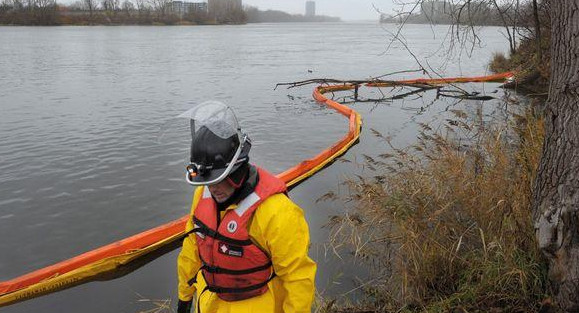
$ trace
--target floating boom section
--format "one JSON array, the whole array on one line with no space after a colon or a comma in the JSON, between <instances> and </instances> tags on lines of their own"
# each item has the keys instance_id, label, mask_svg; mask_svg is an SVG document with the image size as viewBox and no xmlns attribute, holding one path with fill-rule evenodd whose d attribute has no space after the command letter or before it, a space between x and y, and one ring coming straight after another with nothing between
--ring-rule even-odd
<instances>
[{"instance_id":1,"label":"floating boom section","mask_svg":"<svg viewBox=\"0 0 579 313\"><path fill-rule=\"evenodd\" d=\"M185 216L174 221L80 255L70 259L16 278L11 280L0 283L0 307L72 287L94 279L104 274L111 273L157 250L183 238L185 234L185 226L189 216ZM358 141L360 135L362 122L361 117L356 111L324 96L325 93L355 89L356 85L346 84L319 86L314 89L313 98L318 102L336 110L347 118L349 125L347 134L337 142L317 155L277 175L281 179L290 187L296 185L322 169L343 154ZM513 76L512 72L489 76L465 78L419 79L414 80L398 81L398 83L409 83L440 84L474 82L502 81ZM394 84L381 82L365 84L369 87L388 87Z\"/></svg>"},{"instance_id":2,"label":"floating boom section","mask_svg":"<svg viewBox=\"0 0 579 313\"><path fill-rule=\"evenodd\" d=\"M402 80L387 82L369 83L365 86L372 87L389 87L401 84L417 84L440 85L458 83L481 82L505 82L505 80L509 80L514 79L515 76L513 72L506 72L493 75L473 77L463 77L441 78L429 78L427 79L423 78L408 80Z\"/></svg>"},{"instance_id":3,"label":"floating boom section","mask_svg":"<svg viewBox=\"0 0 579 313\"><path fill-rule=\"evenodd\" d=\"M0 307L29 299L64 289L84 283L98 276L109 273L138 259L160 248L183 238L185 234L185 226L189 216L187 215L177 220L122 240L83 254L73 258L33 272L11 280L0 283ZM349 124L348 133L340 140L311 159L302 162L278 175L289 186L295 185L311 176L344 153L357 142L361 129L361 117L357 112L323 96L322 92L352 89L354 86L333 86L335 87L315 88L313 97L319 102L333 108L348 118Z\"/></svg>"},{"instance_id":4,"label":"floating boom section","mask_svg":"<svg viewBox=\"0 0 579 313\"><path fill-rule=\"evenodd\" d=\"M331 92L354 89L355 85L337 85L326 87L318 87L314 89L313 96L315 100L332 108L348 118L349 122L349 129L347 134L340 140L311 159L303 161L297 165L277 175L281 179L286 182L288 186L292 186L306 179L319 171L347 151L350 147L356 143L360 135L362 122L360 114L348 107L330 99L326 98L323 94L327 92Z\"/></svg>"}]
</instances>

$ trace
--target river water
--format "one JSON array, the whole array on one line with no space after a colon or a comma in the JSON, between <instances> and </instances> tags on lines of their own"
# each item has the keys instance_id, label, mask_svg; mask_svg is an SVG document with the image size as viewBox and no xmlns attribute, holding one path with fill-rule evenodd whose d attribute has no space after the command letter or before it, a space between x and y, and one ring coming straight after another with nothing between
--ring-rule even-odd
<instances>
[{"instance_id":1,"label":"river water","mask_svg":"<svg viewBox=\"0 0 579 313\"><path fill-rule=\"evenodd\" d=\"M6 280L179 218L189 211L192 189L183 179L189 149L187 131L175 117L197 103L212 99L228 102L237 112L241 125L253 140L252 162L278 173L315 154L343 136L347 129L347 120L333 111L317 104L310 97L313 86L273 90L276 83L316 78L361 79L419 67L402 43L396 42L386 51L394 25L381 26L373 23L337 23L333 24L258 24L239 26L177 27L0 27L0 261L0 281ZM443 115L450 104L440 101L430 106L424 97L384 104L358 103L353 105L363 116L365 125L360 143L342 157L351 162L337 162L292 190L290 197L306 211L312 238L311 256L319 263L317 287L324 296L341 296L353 287L352 280L363 273L355 263L337 258L326 247L328 217L352 206L338 201L315 201L329 191L343 193L345 188L340 183L356 174L363 174L362 154L380 153L385 147L367 131L372 128L392 137L395 144L406 145L416 137L416 122L433 120ZM153 304L142 299L176 299L176 250L166 254L138 270L116 280L91 283L1 309L2 312L137 312L153 308ZM407 25L403 35L408 47L421 61L444 75L485 75L493 52L506 51L507 45L498 28L480 29L481 47L474 49L470 58L467 52L450 54L446 47L440 48L447 30L444 26ZM490 113L498 104L462 102L456 106L482 105ZM494 92L497 84L487 84L476 88ZM420 114L408 108L430 107ZM409 78L417 75L405 73L393 77Z\"/></svg>"}]
</instances>

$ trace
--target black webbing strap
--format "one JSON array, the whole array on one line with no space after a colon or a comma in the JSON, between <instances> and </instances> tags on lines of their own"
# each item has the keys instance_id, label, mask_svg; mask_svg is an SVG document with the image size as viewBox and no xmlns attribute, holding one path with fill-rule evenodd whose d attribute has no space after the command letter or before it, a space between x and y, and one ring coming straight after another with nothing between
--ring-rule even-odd
<instances>
[{"instance_id":1,"label":"black webbing strap","mask_svg":"<svg viewBox=\"0 0 579 313\"><path fill-rule=\"evenodd\" d=\"M188 282L189 286L191 286L195 283L197 283L197 276L199 272L200 270L201 272L201 267L195 274Z\"/></svg>"},{"instance_id":2,"label":"black webbing strap","mask_svg":"<svg viewBox=\"0 0 579 313\"><path fill-rule=\"evenodd\" d=\"M202 291L197 298L197 308L196 313L201 313L200 304L201 297L205 291L209 290L208 286L206 286Z\"/></svg>"},{"instance_id":3,"label":"black webbing strap","mask_svg":"<svg viewBox=\"0 0 579 313\"><path fill-rule=\"evenodd\" d=\"M203 264L200 270L205 270L210 273L217 274L241 275L251 274L252 273L262 271L268 269L273 265L271 261L264 265L252 268L240 270L236 270L228 269L216 266L212 266L207 263L199 253L200 260Z\"/></svg>"},{"instance_id":4,"label":"black webbing strap","mask_svg":"<svg viewBox=\"0 0 579 313\"><path fill-rule=\"evenodd\" d=\"M241 293L256 290L261 288L268 284L268 283L276 276L274 272L265 282L258 284L242 288L226 288L206 285L197 298L197 308L196 313L201 313L201 309L200 304L202 295L207 291L218 293Z\"/></svg>"},{"instance_id":5,"label":"black webbing strap","mask_svg":"<svg viewBox=\"0 0 579 313\"><path fill-rule=\"evenodd\" d=\"M241 275L244 275L253 273L261 271L268 269L273 265L270 261L269 263L265 264L265 265L253 268L242 270L234 270L218 267L211 266L207 265L203 265L202 268L203 269L210 273L217 274Z\"/></svg>"},{"instance_id":6,"label":"black webbing strap","mask_svg":"<svg viewBox=\"0 0 579 313\"><path fill-rule=\"evenodd\" d=\"M248 246L254 243L249 239L243 240L239 240L235 239L225 236L218 232L211 229L198 219L194 217L192 222L198 226L185 234L188 235L194 233L199 233L213 238L233 245L244 246Z\"/></svg>"},{"instance_id":7,"label":"black webbing strap","mask_svg":"<svg viewBox=\"0 0 579 313\"><path fill-rule=\"evenodd\" d=\"M206 288L210 291L216 293L242 293L256 290L261 288L265 286L275 277L276 277L275 273L271 273L273 274L265 281L261 283L245 287L233 288L228 288L217 286L209 286L209 284Z\"/></svg>"}]
</instances>

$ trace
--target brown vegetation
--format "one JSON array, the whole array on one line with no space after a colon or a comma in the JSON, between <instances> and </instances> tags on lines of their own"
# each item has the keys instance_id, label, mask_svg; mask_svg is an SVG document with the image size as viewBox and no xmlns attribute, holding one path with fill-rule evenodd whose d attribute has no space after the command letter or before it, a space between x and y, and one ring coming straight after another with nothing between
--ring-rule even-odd
<instances>
[{"instance_id":1,"label":"brown vegetation","mask_svg":"<svg viewBox=\"0 0 579 313\"><path fill-rule=\"evenodd\" d=\"M512 30L512 35L517 34L520 41L513 38L510 39L511 45L511 51L508 57L503 54L495 54L490 64L490 69L494 72L498 73L508 71L512 71L516 72L517 80L506 87L516 88L520 91L537 94L546 94L548 87L550 76L550 62L551 30L549 10L546 1L534 2L532 7L529 3L516 13L520 21L521 26Z\"/></svg>"},{"instance_id":2,"label":"brown vegetation","mask_svg":"<svg viewBox=\"0 0 579 313\"><path fill-rule=\"evenodd\" d=\"M0 4L0 24L31 25L58 25L59 8L54 0L3 0Z\"/></svg>"},{"instance_id":3,"label":"brown vegetation","mask_svg":"<svg viewBox=\"0 0 579 313\"><path fill-rule=\"evenodd\" d=\"M347 248L360 261L372 270L372 283L361 288L365 295L353 312L534 312L538 311L545 296L546 266L543 261L535 238L531 212L532 188L543 140L543 121L529 111L522 116L513 115L506 125L490 127L479 124L462 111L453 111L456 118L448 121L445 133L435 131L423 124L418 143L404 150L393 148L381 134L373 132L388 144L385 148L394 152L373 156L366 156L366 167L373 171L373 178L361 178L349 182L354 207L348 214L332 218L333 246L337 251ZM333 311L330 304L326 311Z\"/></svg>"},{"instance_id":4,"label":"brown vegetation","mask_svg":"<svg viewBox=\"0 0 579 313\"><path fill-rule=\"evenodd\" d=\"M550 43L550 31L541 39L541 50L537 51L537 46L533 39L526 39L522 40L513 53L508 56L500 53L495 54L489 65L490 70L496 73L511 71L515 72L517 77L516 81L506 86L512 88L517 88L518 91L536 94L546 95L548 88L550 76L550 53L549 49Z\"/></svg>"},{"instance_id":5,"label":"brown vegetation","mask_svg":"<svg viewBox=\"0 0 579 313\"><path fill-rule=\"evenodd\" d=\"M229 11L216 17L208 12L204 11L191 11L182 13L174 11L172 0L137 0L133 1L124 0L121 4L120 0L103 0L99 3L95 0L82 0L67 6L57 4L55 0L3 0L0 4L0 25L186 25L209 24L241 24L247 22L247 17L244 11L240 10Z\"/></svg>"}]
</instances>

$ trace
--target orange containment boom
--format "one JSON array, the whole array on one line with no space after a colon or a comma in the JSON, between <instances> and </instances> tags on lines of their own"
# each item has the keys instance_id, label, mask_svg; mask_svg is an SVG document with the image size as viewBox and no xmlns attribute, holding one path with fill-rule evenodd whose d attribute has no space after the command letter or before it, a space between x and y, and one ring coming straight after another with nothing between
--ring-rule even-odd
<instances>
[{"instance_id":1,"label":"orange containment boom","mask_svg":"<svg viewBox=\"0 0 579 313\"><path fill-rule=\"evenodd\" d=\"M10 280L0 283L0 307L71 287L91 280L101 275L114 272L123 266L128 265L132 262L183 238L185 234L185 225L189 216L185 216L177 220L75 257L70 259ZM362 122L361 117L357 112L350 108L325 97L324 93L355 89L356 85L344 84L339 85L321 86L316 87L313 94L315 100L334 109L347 118L349 123L348 133L337 142L314 157L304 161L293 167L277 175L291 187L311 176L335 160L357 142L360 135ZM512 77L512 73L502 74L482 77L439 79L421 79L400 81L406 83L444 84L448 83L497 81ZM389 86L385 83L366 85L370 87Z\"/></svg>"}]
</instances>

